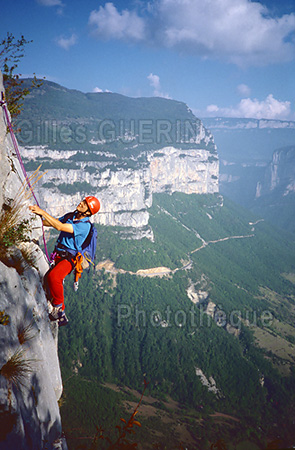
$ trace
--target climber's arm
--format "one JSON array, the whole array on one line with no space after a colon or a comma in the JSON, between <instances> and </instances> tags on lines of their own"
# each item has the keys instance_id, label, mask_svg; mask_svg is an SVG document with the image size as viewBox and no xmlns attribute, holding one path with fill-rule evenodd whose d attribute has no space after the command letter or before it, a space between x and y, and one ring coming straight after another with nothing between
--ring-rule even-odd
<instances>
[{"instance_id":1,"label":"climber's arm","mask_svg":"<svg viewBox=\"0 0 295 450\"><path fill-rule=\"evenodd\" d=\"M60 222L59 220L53 217L48 213L40 208L36 205L32 205L34 206L29 206L29 209L35 214L40 216L43 220L43 224L46 226L50 226L54 228L59 231L62 231L70 233L74 233L73 227L71 224L65 223Z\"/></svg>"}]
</instances>

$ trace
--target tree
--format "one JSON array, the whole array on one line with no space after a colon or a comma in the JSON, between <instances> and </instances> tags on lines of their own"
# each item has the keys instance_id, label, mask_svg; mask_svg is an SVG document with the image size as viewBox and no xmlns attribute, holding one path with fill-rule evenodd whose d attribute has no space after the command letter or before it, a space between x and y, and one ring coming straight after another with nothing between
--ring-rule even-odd
<instances>
[{"instance_id":1,"label":"tree","mask_svg":"<svg viewBox=\"0 0 295 450\"><path fill-rule=\"evenodd\" d=\"M16 39L11 33L7 32L6 38L2 39L0 43L0 68L3 74L3 79L5 90L6 102L11 115L12 121L14 121L20 113L23 105L22 101L25 96L29 94L31 88L36 87L40 87L43 83L38 82L35 75L30 88L27 87L23 87L24 80L20 79L21 75L16 73L15 72L18 66L19 61L24 57L26 45L32 42L25 39L23 34L20 39Z\"/></svg>"}]
</instances>

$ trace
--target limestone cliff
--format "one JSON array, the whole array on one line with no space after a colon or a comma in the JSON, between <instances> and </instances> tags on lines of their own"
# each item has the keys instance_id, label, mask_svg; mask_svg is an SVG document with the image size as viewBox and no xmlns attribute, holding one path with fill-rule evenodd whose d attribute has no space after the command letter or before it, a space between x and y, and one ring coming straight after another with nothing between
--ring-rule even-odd
<instances>
[{"instance_id":1,"label":"limestone cliff","mask_svg":"<svg viewBox=\"0 0 295 450\"><path fill-rule=\"evenodd\" d=\"M276 150L273 154L272 160L265 170L264 179L258 182L256 192L256 199L266 194L277 192L284 197L291 193L295 193L295 167L294 163L295 159L295 146L291 146Z\"/></svg>"},{"instance_id":2,"label":"limestone cliff","mask_svg":"<svg viewBox=\"0 0 295 450\"><path fill-rule=\"evenodd\" d=\"M148 158L150 162L151 184L151 192L182 192L188 194L195 193L199 194L208 193L214 193L218 192L218 158L213 156L205 149L197 149L184 150L176 149L172 147L161 149L161 153L152 153Z\"/></svg>"},{"instance_id":3,"label":"limestone cliff","mask_svg":"<svg viewBox=\"0 0 295 450\"><path fill-rule=\"evenodd\" d=\"M292 146L281 148L275 151L271 161L264 170L258 182L256 182L256 189L255 198L252 202L251 209L257 214L273 224L277 227L281 228L285 231L295 233L295 207L295 148L293 144Z\"/></svg>"},{"instance_id":4,"label":"limestone cliff","mask_svg":"<svg viewBox=\"0 0 295 450\"><path fill-rule=\"evenodd\" d=\"M161 192L208 193L218 192L218 158L205 149L199 149L183 150L172 147L166 147L158 151L152 151L147 154L148 165L141 168L131 169L101 167L100 163L95 162L87 163L87 169L82 162L79 168L73 169L49 169L42 178L37 191L42 205L52 214L56 216L61 215L67 210L72 210L79 202L82 196L89 192L100 199L102 207L100 213L94 217L94 221L106 225L135 228L139 231L138 236L152 237L152 230L148 227L149 215L147 210L152 204L152 194ZM33 160L37 157L42 160L39 149L22 149L22 153L28 159ZM57 151L46 150L46 160L59 161L60 157ZM77 189L67 195L62 189L67 185L74 187L76 183ZM91 174L86 170L90 167L94 168ZM79 190L84 185L84 191Z\"/></svg>"},{"instance_id":5,"label":"limestone cliff","mask_svg":"<svg viewBox=\"0 0 295 450\"><path fill-rule=\"evenodd\" d=\"M101 212L92 219L100 224L130 228L137 231L132 237L141 238L145 236L152 239L152 231L148 224L149 220L148 208L152 206L152 197L154 193L166 192L171 193L176 192L204 194L218 192L219 161L217 154L207 149L205 144L198 149L182 149L171 146L146 152L144 163L139 162L141 155L133 160L136 167L123 167L128 164L118 159L110 166L103 162L89 159L97 159L102 156L100 151L91 156L87 152L61 151L46 149L38 147L22 148L22 153L26 159L27 163L40 161L44 163L44 167L47 171L38 186L38 193L42 206L55 216L62 215L65 211L72 210L86 193L95 195L101 200ZM85 162L80 161L73 166L73 158L78 154L81 160L85 155ZM64 167L51 168L52 164L61 165L61 160ZM115 158L115 154L108 157Z\"/></svg>"},{"instance_id":6,"label":"limestone cliff","mask_svg":"<svg viewBox=\"0 0 295 450\"><path fill-rule=\"evenodd\" d=\"M57 350L57 330L50 324L47 311L47 303L42 286L42 277L48 266L39 247L31 241L33 237L38 237L41 231L36 220L30 223L34 229L28 237L30 241L18 246L11 245L3 252L3 239L1 243L0 269L0 450L39 450L43 448L66 450L66 443L62 436L62 427L58 404L62 391L62 383ZM23 187L23 179L10 137L7 133L2 107L0 113L0 207L2 232L4 228L3 218L8 216L13 200L22 197L22 205L18 206L20 213L17 220L22 221L31 219L25 200L21 195ZM2 76L0 72L0 90L3 91ZM25 259L24 254L35 257ZM33 258L36 264L36 269L33 265ZM10 369L14 363L14 370Z\"/></svg>"}]
</instances>

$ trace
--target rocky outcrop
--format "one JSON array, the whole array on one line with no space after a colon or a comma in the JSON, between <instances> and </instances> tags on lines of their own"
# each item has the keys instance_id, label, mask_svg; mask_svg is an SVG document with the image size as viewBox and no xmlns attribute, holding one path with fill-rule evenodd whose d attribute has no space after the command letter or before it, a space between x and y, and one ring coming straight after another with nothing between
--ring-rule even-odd
<instances>
[{"instance_id":1,"label":"rocky outcrop","mask_svg":"<svg viewBox=\"0 0 295 450\"><path fill-rule=\"evenodd\" d=\"M151 188L152 192L182 192L187 194L198 193L196 194L210 193L214 193L218 192L218 159L205 149L196 149L184 150L176 149L172 147L168 147L161 150L161 152L154 153L149 157L151 177Z\"/></svg>"},{"instance_id":2,"label":"rocky outcrop","mask_svg":"<svg viewBox=\"0 0 295 450\"><path fill-rule=\"evenodd\" d=\"M57 329L52 328L48 318L47 303L42 286L42 277L48 268L43 253L33 241L23 244L22 250L13 245L5 252L1 251L0 264L0 424L0 450L38 450L42 448L66 450L67 446L63 438L58 402L62 392L62 383L57 350ZM16 198L26 200L20 195L24 185L19 163L16 158L10 136L7 131L2 108L0 114L0 212L2 216ZM21 221L32 219L24 202L21 208ZM34 237L40 236L41 231L36 221L34 225ZM37 270L34 266L33 259L24 259L24 245L28 255L34 256ZM2 77L0 72L0 90L3 92Z\"/></svg>"},{"instance_id":3,"label":"rocky outcrop","mask_svg":"<svg viewBox=\"0 0 295 450\"><path fill-rule=\"evenodd\" d=\"M16 450L41 449L47 440L47 449L67 449L62 436L62 427L58 404L62 391L62 383L57 352L57 345L50 327L47 310L47 304L41 284L38 272L34 269L29 269L20 276L15 269L0 262L0 310L10 322L5 325L1 323L0 354L0 368L10 363L16 355L20 355L20 368L25 365L26 371L20 381L20 385L11 381L1 374L0 379L0 423L7 423L5 431L1 429L0 450Z\"/></svg>"},{"instance_id":4,"label":"rocky outcrop","mask_svg":"<svg viewBox=\"0 0 295 450\"><path fill-rule=\"evenodd\" d=\"M281 196L286 196L291 193L295 193L295 147L292 146L277 150L273 154L272 161L266 169L264 179L257 183L256 194L256 198L257 198L278 190Z\"/></svg>"},{"instance_id":5,"label":"rocky outcrop","mask_svg":"<svg viewBox=\"0 0 295 450\"><path fill-rule=\"evenodd\" d=\"M216 382L212 376L208 377L210 378L208 380L207 378L201 369L196 367L195 369L196 373L197 376L199 377L202 384L204 386L208 389L209 392L211 392L216 395L220 395L220 392L216 385Z\"/></svg>"},{"instance_id":6,"label":"rocky outcrop","mask_svg":"<svg viewBox=\"0 0 295 450\"><path fill-rule=\"evenodd\" d=\"M196 193L201 194L218 192L218 181L219 163L217 155L204 148L183 150L169 146L156 151L150 151L147 156L147 160L142 166L138 163L136 168L122 168L114 163L113 168L107 167L105 162L89 161L89 155L86 162L76 163L76 168L60 168L47 170L39 184L38 191L40 202L52 215L57 216L64 214L64 211L72 210L86 193L90 193L97 196L101 202L101 211L92 219L96 222L105 225L117 226L137 230L132 237L139 238L144 236L153 239L152 230L148 227L149 217L148 209L152 204L152 194L163 192L172 193L176 191L188 194ZM38 159L52 162L61 161L61 155L66 156L62 161L65 162L66 158L71 158L75 152L54 151L38 148L22 149L22 154L30 161ZM68 195L65 188L68 184Z\"/></svg>"},{"instance_id":7,"label":"rocky outcrop","mask_svg":"<svg viewBox=\"0 0 295 450\"><path fill-rule=\"evenodd\" d=\"M210 294L206 291L199 289L200 290L195 290L195 285L193 284L191 284L188 288L186 292L189 299L195 304L202 303L208 299L209 295Z\"/></svg>"},{"instance_id":8,"label":"rocky outcrop","mask_svg":"<svg viewBox=\"0 0 295 450\"><path fill-rule=\"evenodd\" d=\"M150 182L150 173L146 170L133 170L129 169L125 170L111 171L109 168L100 170L98 167L96 173L91 175L83 170L51 169L42 178L42 183L45 187L39 186L38 193L42 204L55 216L63 214L65 210L72 210L79 202L86 191L79 191L67 195L59 190L59 184L89 183L88 190L99 198L101 203L101 209L100 214L93 217L95 221L104 225L122 226L140 228L146 226L148 222L148 214L146 210L152 205L152 197L149 191L148 186ZM51 183L55 183L55 187L47 187L46 183Z\"/></svg>"},{"instance_id":9,"label":"rocky outcrop","mask_svg":"<svg viewBox=\"0 0 295 450\"><path fill-rule=\"evenodd\" d=\"M20 186L20 184L23 180L23 179L18 161L15 157L15 155L10 135L7 131L7 127L6 123L4 119L4 111L0 108L0 180L0 208L2 209L3 204L10 199L14 199ZM0 71L0 91L4 92L2 81L2 76Z\"/></svg>"}]
</instances>

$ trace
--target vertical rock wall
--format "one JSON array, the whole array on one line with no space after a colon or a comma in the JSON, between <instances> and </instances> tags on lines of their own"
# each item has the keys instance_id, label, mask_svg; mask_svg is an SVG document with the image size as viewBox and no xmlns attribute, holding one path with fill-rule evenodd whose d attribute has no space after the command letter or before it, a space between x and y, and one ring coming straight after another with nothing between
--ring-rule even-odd
<instances>
[{"instance_id":1,"label":"vertical rock wall","mask_svg":"<svg viewBox=\"0 0 295 450\"><path fill-rule=\"evenodd\" d=\"M52 327L48 318L47 303L42 286L42 278L48 267L42 252L35 243L25 243L28 251L34 253L37 264L35 269L26 263L19 248L12 246L9 251L0 255L0 442L0 450L39 450L45 448L49 450L57 449L66 450L67 446L62 436L62 427L58 404L62 391L62 383L57 350L57 330ZM0 112L0 213L4 215L4 210L19 194L22 188L23 179L18 161L15 156L10 136L7 132L7 125L4 119L4 113L1 107ZM34 223L34 236L40 235L40 226L37 219ZM26 203L24 205L21 219L30 218ZM16 359L14 372L8 369ZM2 76L0 72L0 91L3 91ZM12 377L13 372L17 378Z\"/></svg>"}]
</instances>

